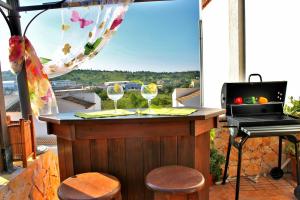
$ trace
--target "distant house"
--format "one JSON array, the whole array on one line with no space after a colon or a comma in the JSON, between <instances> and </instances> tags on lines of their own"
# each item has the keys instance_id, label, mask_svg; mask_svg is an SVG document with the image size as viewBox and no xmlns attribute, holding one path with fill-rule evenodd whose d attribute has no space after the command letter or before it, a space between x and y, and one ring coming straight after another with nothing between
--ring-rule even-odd
<instances>
[{"instance_id":1,"label":"distant house","mask_svg":"<svg viewBox=\"0 0 300 200\"><path fill-rule=\"evenodd\" d=\"M3 81L3 87L4 89L15 90L17 89L17 86L16 81Z\"/></svg>"},{"instance_id":2,"label":"distant house","mask_svg":"<svg viewBox=\"0 0 300 200\"><path fill-rule=\"evenodd\" d=\"M3 84L4 94L7 95L11 94L15 91L17 91L17 85L16 81L3 81Z\"/></svg>"},{"instance_id":3,"label":"distant house","mask_svg":"<svg viewBox=\"0 0 300 200\"><path fill-rule=\"evenodd\" d=\"M192 79L190 85L191 88L199 88L200 86L200 80L198 79Z\"/></svg>"},{"instance_id":4,"label":"distant house","mask_svg":"<svg viewBox=\"0 0 300 200\"><path fill-rule=\"evenodd\" d=\"M80 89L70 89L68 90L61 90L55 91L55 94L58 106L59 112L71 112L83 110L100 110L101 108L101 100L99 96L95 93L88 90ZM5 103L6 111L9 112L20 112L19 98L18 95L5 95Z\"/></svg>"},{"instance_id":5,"label":"distant house","mask_svg":"<svg viewBox=\"0 0 300 200\"><path fill-rule=\"evenodd\" d=\"M128 83L130 83L130 81L113 81L109 82L105 82L104 85L107 86L111 86L115 84L124 85Z\"/></svg>"},{"instance_id":6,"label":"distant house","mask_svg":"<svg viewBox=\"0 0 300 200\"><path fill-rule=\"evenodd\" d=\"M160 85L162 85L166 82L163 80L159 80L155 82L157 83L155 84Z\"/></svg>"},{"instance_id":7,"label":"distant house","mask_svg":"<svg viewBox=\"0 0 300 200\"><path fill-rule=\"evenodd\" d=\"M122 86L125 91L136 90L140 90L141 88L141 84L135 82L125 81L114 81L110 82L105 82L104 84L106 87L111 86L115 85L113 84L118 84Z\"/></svg>"},{"instance_id":8,"label":"distant house","mask_svg":"<svg viewBox=\"0 0 300 200\"><path fill-rule=\"evenodd\" d=\"M15 94L5 95L4 94L5 107L6 111L13 110L19 110L15 112L20 112L20 108L19 105L17 109L15 108L16 104L19 104L19 97L17 93L13 93Z\"/></svg>"},{"instance_id":9,"label":"distant house","mask_svg":"<svg viewBox=\"0 0 300 200\"><path fill-rule=\"evenodd\" d=\"M140 90L141 89L141 85L137 83L133 82L128 82L130 83L127 83L123 86L125 91L134 90Z\"/></svg>"},{"instance_id":10,"label":"distant house","mask_svg":"<svg viewBox=\"0 0 300 200\"><path fill-rule=\"evenodd\" d=\"M99 96L95 93L88 90L80 89L70 89L66 90L61 90L55 91L56 98L58 106L59 112L72 112L88 110L92 111L93 110L101 110L101 100ZM7 114L11 116L12 120L16 121L21 118L20 109L19 99L18 95L5 95L5 107ZM36 135L38 143L48 143L52 144L55 143L56 137L47 135L47 128L45 123L35 119L34 121L35 125Z\"/></svg>"},{"instance_id":11,"label":"distant house","mask_svg":"<svg viewBox=\"0 0 300 200\"><path fill-rule=\"evenodd\" d=\"M73 89L78 88L82 88L82 85L81 84L77 84L76 81L66 80L58 80L56 81L51 81L52 88L55 90L62 89L68 89L72 88Z\"/></svg>"},{"instance_id":12,"label":"distant house","mask_svg":"<svg viewBox=\"0 0 300 200\"><path fill-rule=\"evenodd\" d=\"M69 89L67 90L56 90L55 93L57 100L57 101L59 112L72 112L82 110L100 110L101 108L101 100L99 96L95 93L88 90L82 89Z\"/></svg>"},{"instance_id":13,"label":"distant house","mask_svg":"<svg viewBox=\"0 0 300 200\"><path fill-rule=\"evenodd\" d=\"M172 96L172 106L175 107L199 107L200 105L200 89L198 88L177 88L173 91Z\"/></svg>"}]
</instances>

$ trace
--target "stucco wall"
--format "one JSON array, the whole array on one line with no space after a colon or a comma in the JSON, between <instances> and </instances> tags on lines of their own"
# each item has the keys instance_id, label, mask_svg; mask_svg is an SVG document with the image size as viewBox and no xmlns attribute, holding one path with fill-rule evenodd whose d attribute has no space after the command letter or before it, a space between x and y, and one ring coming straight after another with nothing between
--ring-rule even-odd
<instances>
[{"instance_id":1,"label":"stucco wall","mask_svg":"<svg viewBox=\"0 0 300 200\"><path fill-rule=\"evenodd\" d=\"M248 140L245 144L243 148L242 171L242 175L247 175L252 176L268 174L272 168L277 166L278 160L278 137L267 137L263 138L252 138ZM215 145L218 150L226 157L229 136L228 129L217 129L216 134ZM230 159L229 170L229 176L236 176L238 156L236 148L232 147ZM286 158L286 153L282 153L283 163ZM284 144L283 147L284 150Z\"/></svg>"},{"instance_id":2,"label":"stucco wall","mask_svg":"<svg viewBox=\"0 0 300 200\"><path fill-rule=\"evenodd\" d=\"M220 95L223 82L228 82L229 78L229 19L228 14L229 10L228 5L228 1L220 0L212 0L209 4L202 12L202 17L203 33L203 73L203 77L204 107L220 107Z\"/></svg>"}]
</instances>

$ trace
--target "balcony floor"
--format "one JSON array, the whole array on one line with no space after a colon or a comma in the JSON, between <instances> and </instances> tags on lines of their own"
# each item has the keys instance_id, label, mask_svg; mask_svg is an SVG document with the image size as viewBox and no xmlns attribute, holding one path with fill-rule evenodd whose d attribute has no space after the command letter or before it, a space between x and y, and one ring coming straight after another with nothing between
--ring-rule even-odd
<instances>
[{"instance_id":1,"label":"balcony floor","mask_svg":"<svg viewBox=\"0 0 300 200\"><path fill-rule=\"evenodd\" d=\"M296 182L292 179L290 175L285 175L282 179L278 180L274 180L270 177L259 177L257 184L244 177L241 178L240 196L239 200L296 200L293 194L294 188L296 186ZM235 180L231 180L225 185L215 185L210 188L210 200L234 200L235 194Z\"/></svg>"}]
</instances>

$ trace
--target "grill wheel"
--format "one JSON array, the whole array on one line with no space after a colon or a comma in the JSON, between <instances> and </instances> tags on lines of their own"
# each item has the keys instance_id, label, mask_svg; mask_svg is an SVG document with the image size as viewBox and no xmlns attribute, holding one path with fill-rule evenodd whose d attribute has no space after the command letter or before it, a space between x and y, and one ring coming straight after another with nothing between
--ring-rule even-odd
<instances>
[{"instance_id":1,"label":"grill wheel","mask_svg":"<svg viewBox=\"0 0 300 200\"><path fill-rule=\"evenodd\" d=\"M284 173L282 169L278 167L275 167L271 169L270 174L273 179L277 180L283 177Z\"/></svg>"}]
</instances>

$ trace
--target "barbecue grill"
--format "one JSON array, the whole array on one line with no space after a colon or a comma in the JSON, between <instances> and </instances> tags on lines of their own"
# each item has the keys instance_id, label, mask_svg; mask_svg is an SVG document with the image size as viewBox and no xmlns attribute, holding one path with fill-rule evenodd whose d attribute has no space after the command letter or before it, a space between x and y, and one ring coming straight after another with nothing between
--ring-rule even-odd
<instances>
[{"instance_id":1,"label":"barbecue grill","mask_svg":"<svg viewBox=\"0 0 300 200\"><path fill-rule=\"evenodd\" d=\"M281 168L282 140L285 139L293 143L295 146L297 169L297 186L294 191L294 195L300 200L300 183L298 146L297 145L299 142L295 136L295 134L300 134L300 119L295 118L284 114L284 105L287 83L286 81L267 82L263 82L260 74L251 74L248 79L248 82L228 83L224 83L221 94L221 107L226 109L226 116L228 128L230 133L223 180L223 184L226 183L231 147L237 148L238 152L238 161L235 199L239 200L240 178L242 155L242 147L249 138L266 137L271 137L276 136L279 138L278 157L278 167L273 168L270 173L273 179L280 179L283 175L283 171ZM260 82L251 82L251 77L255 76L259 77ZM259 102L260 97L264 102Z\"/></svg>"}]
</instances>

